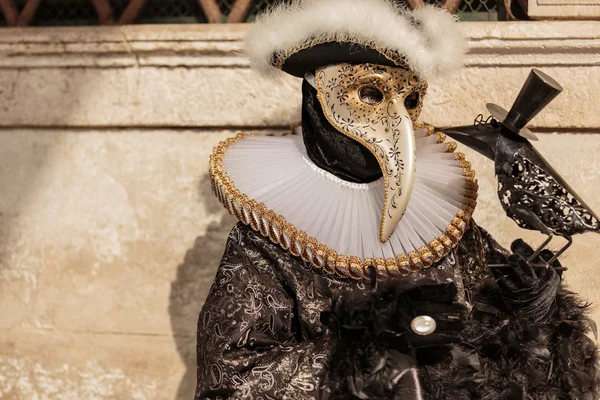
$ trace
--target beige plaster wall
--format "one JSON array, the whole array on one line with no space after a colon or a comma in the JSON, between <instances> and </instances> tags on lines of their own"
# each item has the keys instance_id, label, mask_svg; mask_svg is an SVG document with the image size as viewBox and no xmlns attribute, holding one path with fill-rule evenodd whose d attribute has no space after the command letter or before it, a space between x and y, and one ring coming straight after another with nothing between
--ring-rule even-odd
<instances>
[{"instance_id":1,"label":"beige plaster wall","mask_svg":"<svg viewBox=\"0 0 600 400\"><path fill-rule=\"evenodd\" d=\"M224 247L226 235L234 223L211 194L207 178L207 158L214 144L241 129L262 132L281 129L298 119L298 82L286 80L276 87L258 79L247 68L247 61L235 53L244 27L138 27L95 30L0 31L0 399L33 399L191 399L195 383L195 324ZM600 66L594 58L598 25L588 22L575 31L568 23L536 24L464 24L472 49L463 79L432 84L427 117L439 125L469 122L488 100L509 106L531 65L543 68L562 82L568 91L535 123L550 133L541 133L538 148L596 210L600 210L597 188L600 184L600 122L598 114ZM492 165L469 152L480 179L480 203L475 218L505 245L520 235L539 244L541 236L520 230L504 216L496 198ZM597 289L600 279L594 260L600 236L590 234L578 237L565 259L569 285L586 297L600 301ZM535 42L544 44L546 50L540 52Z\"/></svg>"}]
</instances>

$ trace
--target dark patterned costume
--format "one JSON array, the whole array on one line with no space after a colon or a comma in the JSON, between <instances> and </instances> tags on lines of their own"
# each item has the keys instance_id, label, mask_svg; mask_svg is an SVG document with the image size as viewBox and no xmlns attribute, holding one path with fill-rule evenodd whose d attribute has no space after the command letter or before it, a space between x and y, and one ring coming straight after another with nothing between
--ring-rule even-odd
<instances>
[{"instance_id":1,"label":"dark patterned costume","mask_svg":"<svg viewBox=\"0 0 600 400\"><path fill-rule=\"evenodd\" d=\"M346 375L340 375L332 364L340 339L320 322L321 310L331 310L335 301L360 302L377 292L368 281L359 282L334 278L314 270L241 223L232 230L214 284L198 321L198 385L196 399L284 399L359 398L348 393ZM472 307L463 332L463 343L454 344L451 351L436 361L426 360L419 367L419 377L427 399L596 399L595 390L598 380L595 374L596 353L594 344L585 334L591 324L585 316L585 307L565 289L558 290L552 315L542 321L526 320L506 309L498 288L492 280L486 280L486 256L494 252L505 252L486 232L473 223L455 251L435 266L411 277L413 281L432 279L438 282L454 282Z\"/></svg>"}]
</instances>

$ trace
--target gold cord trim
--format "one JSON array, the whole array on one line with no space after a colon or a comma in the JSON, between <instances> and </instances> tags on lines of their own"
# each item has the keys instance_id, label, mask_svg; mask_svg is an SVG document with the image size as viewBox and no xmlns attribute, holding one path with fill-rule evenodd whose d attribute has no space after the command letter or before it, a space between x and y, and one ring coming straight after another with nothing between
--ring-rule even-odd
<instances>
[{"instance_id":1,"label":"gold cord trim","mask_svg":"<svg viewBox=\"0 0 600 400\"><path fill-rule=\"evenodd\" d=\"M223 156L230 145L249 135L241 133L236 136L225 140L217 145L210 156L209 169L212 189L219 200L234 217L291 253L327 273L357 280L366 279L368 275L368 268L374 267L377 273L393 276L407 276L424 268L428 268L444 257L456 246L463 235L473 214L476 203L478 185L474 172L462 153L455 153L455 158L463 169L466 182L465 197L462 207L446 228L446 232L419 249L408 254L400 254L393 258L364 258L340 254L319 242L313 237L308 237L307 233L298 229L286 221L284 217L267 208L265 204L249 199L247 195L240 192L223 168ZM447 152L454 152L456 144L450 141L447 145ZM429 125L425 125L426 132L433 132Z\"/></svg>"}]
</instances>

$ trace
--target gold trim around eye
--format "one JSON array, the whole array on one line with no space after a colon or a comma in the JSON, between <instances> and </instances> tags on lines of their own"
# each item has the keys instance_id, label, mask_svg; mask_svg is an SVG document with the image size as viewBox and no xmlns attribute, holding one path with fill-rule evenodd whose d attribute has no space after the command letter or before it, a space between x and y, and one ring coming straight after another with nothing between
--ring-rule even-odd
<instances>
[{"instance_id":1,"label":"gold trim around eye","mask_svg":"<svg viewBox=\"0 0 600 400\"><path fill-rule=\"evenodd\" d=\"M414 91L405 96L404 99L404 105L407 111L412 111L417 109L422 103L421 95L418 91ZM412 96L415 95L416 97L416 101L415 105L410 107L406 105L406 103L410 96Z\"/></svg>"},{"instance_id":2,"label":"gold trim around eye","mask_svg":"<svg viewBox=\"0 0 600 400\"><path fill-rule=\"evenodd\" d=\"M406 254L399 254L394 258L362 259L354 255L339 254L334 250L287 222L284 217L269 209L265 204L254 201L238 189L223 168L223 157L230 145L251 135L241 133L234 137L224 140L215 147L209 161L209 172L212 190L228 211L236 218L293 255L298 257L329 274L334 274L340 277L358 280L367 279L369 275L368 269L371 265L376 268L377 273L390 276L407 276L430 267L447 255L458 243L467 228L476 204L477 196L477 182L469 163L464 162L464 155L460 154L455 155L456 162L463 168L466 183L463 205L448 224L446 231L427 245ZM428 125L424 125L426 131L431 131Z\"/></svg>"},{"instance_id":3,"label":"gold trim around eye","mask_svg":"<svg viewBox=\"0 0 600 400\"><path fill-rule=\"evenodd\" d=\"M362 103L374 107L379 105L384 102L385 96L383 92L374 86L370 85L362 85L357 91L358 100ZM361 92L364 90L362 89L372 89L376 91L381 97L381 98L377 103L373 103L367 102L363 100Z\"/></svg>"}]
</instances>

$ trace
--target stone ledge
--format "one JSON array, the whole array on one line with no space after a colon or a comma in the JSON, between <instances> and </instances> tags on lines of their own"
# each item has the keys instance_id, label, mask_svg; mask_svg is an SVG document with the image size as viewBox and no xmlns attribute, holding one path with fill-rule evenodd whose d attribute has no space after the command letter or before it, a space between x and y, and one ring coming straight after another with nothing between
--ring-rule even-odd
<instances>
[{"instance_id":1,"label":"stone ledge","mask_svg":"<svg viewBox=\"0 0 600 400\"><path fill-rule=\"evenodd\" d=\"M299 80L285 77L276 85L259 77L249 69L248 60L240 54L241 40L249 26L241 25L202 25L150 26L66 28L13 28L0 30L0 127L7 127L239 127L282 127L298 121L300 100ZM509 108L531 67L542 68L565 86L565 92L533 121L533 126L553 130L592 130L600 128L600 115L596 108L600 84L600 22L477 22L460 24L469 40L470 52L466 59L467 68L453 79L431 83L423 118L439 126L460 125L471 122L478 113L485 113L485 104L492 101Z\"/></svg>"},{"instance_id":2,"label":"stone ledge","mask_svg":"<svg viewBox=\"0 0 600 400\"><path fill-rule=\"evenodd\" d=\"M75 67L190 66L239 66L248 67L248 61L241 54L241 41L249 26L245 24L224 25L165 25L158 32L154 26L35 28L16 28L0 30L0 67L26 68L45 67ZM599 65L600 61L597 56L600 46L600 22L570 22L504 22L498 23L482 22L462 23L461 27L469 42L470 52L466 62L466 66L493 65L526 65L535 66L568 64L587 65ZM511 59L509 55L525 56L517 60ZM556 58L557 54L568 56Z\"/></svg>"}]
</instances>

